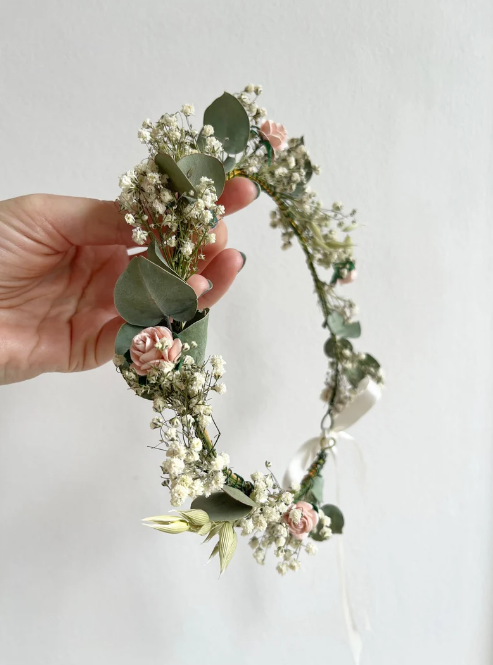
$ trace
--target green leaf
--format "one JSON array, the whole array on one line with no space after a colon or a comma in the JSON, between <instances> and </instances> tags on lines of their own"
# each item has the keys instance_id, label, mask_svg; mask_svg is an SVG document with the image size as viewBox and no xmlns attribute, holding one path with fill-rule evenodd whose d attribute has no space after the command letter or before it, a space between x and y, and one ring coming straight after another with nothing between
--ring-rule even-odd
<instances>
[{"instance_id":1,"label":"green leaf","mask_svg":"<svg viewBox=\"0 0 493 665\"><path fill-rule=\"evenodd\" d=\"M144 328L141 326L136 326L125 323L120 327L115 342L115 354L124 355L129 350L132 341L135 336L141 332Z\"/></svg>"},{"instance_id":2,"label":"green leaf","mask_svg":"<svg viewBox=\"0 0 493 665\"><path fill-rule=\"evenodd\" d=\"M330 529L331 529L333 534L342 534L344 525L344 518L343 514L340 509L336 506L331 504L327 504L321 507L326 516L330 517L331 521Z\"/></svg>"},{"instance_id":3,"label":"green leaf","mask_svg":"<svg viewBox=\"0 0 493 665\"><path fill-rule=\"evenodd\" d=\"M378 371L380 368L380 364L374 357L367 353L366 352L364 362L363 360L364 365L369 367L375 371Z\"/></svg>"},{"instance_id":4,"label":"green leaf","mask_svg":"<svg viewBox=\"0 0 493 665\"><path fill-rule=\"evenodd\" d=\"M130 324L144 327L156 325L166 316L170 316L179 321L186 321L193 318L197 309L197 298L192 288L181 279L145 258L140 256L133 258L118 280L115 289L115 306L122 317Z\"/></svg>"},{"instance_id":5,"label":"green leaf","mask_svg":"<svg viewBox=\"0 0 493 665\"><path fill-rule=\"evenodd\" d=\"M259 505L252 499L240 490L236 488L230 487L226 485L223 487L223 491L234 499L246 505L254 508Z\"/></svg>"},{"instance_id":6,"label":"green leaf","mask_svg":"<svg viewBox=\"0 0 493 665\"><path fill-rule=\"evenodd\" d=\"M332 358L336 357L336 350L339 348L346 350L352 351L353 349L352 343L343 338L339 339L331 335L327 340L324 345L324 352L327 357Z\"/></svg>"},{"instance_id":7,"label":"green leaf","mask_svg":"<svg viewBox=\"0 0 493 665\"><path fill-rule=\"evenodd\" d=\"M225 571L233 556L237 545L237 535L230 522L225 522L221 527L219 543L220 570L221 574Z\"/></svg>"},{"instance_id":8,"label":"green leaf","mask_svg":"<svg viewBox=\"0 0 493 665\"><path fill-rule=\"evenodd\" d=\"M323 499L323 490L324 482L322 476L315 476L312 481L309 491L304 495L304 500L318 505L322 503Z\"/></svg>"},{"instance_id":9,"label":"green leaf","mask_svg":"<svg viewBox=\"0 0 493 665\"><path fill-rule=\"evenodd\" d=\"M199 153L195 153L186 156L179 160L178 165L179 169L184 173L192 184L194 188L199 185L202 177L206 177L213 180L218 198L222 194L225 184L225 171L222 162L216 158L212 156Z\"/></svg>"},{"instance_id":10,"label":"green leaf","mask_svg":"<svg viewBox=\"0 0 493 665\"><path fill-rule=\"evenodd\" d=\"M366 375L364 368L361 364L356 364L358 365L348 368L344 368L343 372L346 377L351 384L353 388L357 388L360 382Z\"/></svg>"},{"instance_id":11,"label":"green leaf","mask_svg":"<svg viewBox=\"0 0 493 665\"><path fill-rule=\"evenodd\" d=\"M231 154L238 154L244 150L249 139L250 131L250 123L248 115L240 102L232 95L226 92L222 96L215 100L206 110L204 114L204 125L212 125L214 129L214 136L221 142L226 153Z\"/></svg>"},{"instance_id":12,"label":"green leaf","mask_svg":"<svg viewBox=\"0 0 493 665\"><path fill-rule=\"evenodd\" d=\"M166 153L158 153L155 158L155 161L160 171L168 176L171 188L180 193L187 193L194 190L193 186L184 173L178 166L171 156Z\"/></svg>"},{"instance_id":13,"label":"green leaf","mask_svg":"<svg viewBox=\"0 0 493 665\"><path fill-rule=\"evenodd\" d=\"M197 497L191 504L191 508L204 510L209 516L212 521L221 522L238 520L246 516L252 509L252 507L236 500L224 492L214 492L209 497L201 496Z\"/></svg>"},{"instance_id":14,"label":"green leaf","mask_svg":"<svg viewBox=\"0 0 493 665\"><path fill-rule=\"evenodd\" d=\"M331 518L331 523L330 528L333 534L342 534L344 525L344 518L342 513L338 507L330 504L325 504L321 509L325 514ZM310 533L310 537L314 540L318 542L325 540L319 535L322 527L321 523L319 522L315 530Z\"/></svg>"},{"instance_id":15,"label":"green leaf","mask_svg":"<svg viewBox=\"0 0 493 665\"><path fill-rule=\"evenodd\" d=\"M274 153L272 146L269 141L268 141L264 139L259 142L265 147L267 156L268 165L270 165L273 157Z\"/></svg>"},{"instance_id":16,"label":"green leaf","mask_svg":"<svg viewBox=\"0 0 493 665\"><path fill-rule=\"evenodd\" d=\"M191 344L192 340L197 343L197 347L193 348L191 347L187 354L192 356L196 364L201 364L204 360L206 351L208 323L209 319L209 309L205 309L197 312L195 316L183 331L177 334L177 336L183 344L186 343Z\"/></svg>"},{"instance_id":17,"label":"green leaf","mask_svg":"<svg viewBox=\"0 0 493 665\"><path fill-rule=\"evenodd\" d=\"M169 266L160 249L156 239L153 239L149 245L147 251L147 256L148 260L164 269L165 270L179 278L177 273Z\"/></svg>"},{"instance_id":18,"label":"green leaf","mask_svg":"<svg viewBox=\"0 0 493 665\"><path fill-rule=\"evenodd\" d=\"M300 197L304 193L305 189L313 174L313 168L311 163L309 159L307 158L304 165L305 175L305 183L299 183L294 191L291 196L296 199Z\"/></svg>"},{"instance_id":19,"label":"green leaf","mask_svg":"<svg viewBox=\"0 0 493 665\"><path fill-rule=\"evenodd\" d=\"M361 327L359 322L345 323L341 314L336 311L332 311L329 315L327 320L329 328L333 334L339 337L350 338L358 338L361 334Z\"/></svg>"},{"instance_id":20,"label":"green leaf","mask_svg":"<svg viewBox=\"0 0 493 665\"><path fill-rule=\"evenodd\" d=\"M227 173L233 169L236 164L236 157L231 155L228 155L224 161L223 164L225 172Z\"/></svg>"}]
</instances>

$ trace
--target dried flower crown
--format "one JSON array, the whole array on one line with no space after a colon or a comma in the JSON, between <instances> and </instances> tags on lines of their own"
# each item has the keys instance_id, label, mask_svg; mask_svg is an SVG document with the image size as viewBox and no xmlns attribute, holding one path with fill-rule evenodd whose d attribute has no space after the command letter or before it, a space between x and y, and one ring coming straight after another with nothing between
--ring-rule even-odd
<instances>
[{"instance_id":1,"label":"dried flower crown","mask_svg":"<svg viewBox=\"0 0 493 665\"><path fill-rule=\"evenodd\" d=\"M139 396L154 402L151 428L158 430L167 456L161 468L176 514L146 518L145 524L165 533L194 532L208 539L219 537L211 555L219 554L221 573L228 566L237 545L237 529L250 539L256 561L263 564L268 548L274 548L280 574L299 569L299 553L315 554L316 543L342 531L344 520L339 507L323 504L321 472L340 431L356 420L374 402L382 376L379 364L370 354L356 352L349 340L360 336L360 322L354 321L355 303L336 294L336 285L350 282L356 276L351 233L356 228L356 210L347 215L339 202L326 211L307 184L319 168L312 163L301 137L288 139L284 126L265 120L266 111L257 104L261 86L248 85L241 94L224 93L205 110L203 127L198 133L190 123L194 106L184 105L179 113L163 115L155 124L146 119L139 132L140 141L148 147L149 157L120 178L121 193L119 201L136 243L147 246L147 257L135 256L117 282L114 303L125 321L116 338L114 363L131 389ZM237 177L249 178L273 199L277 207L271 214L271 226L281 230L283 250L296 239L302 247L329 335L324 347L328 370L322 397L326 404L320 435L302 447L303 465L298 455L292 463L284 489L267 466L265 473L255 472L248 481L232 471L228 454L218 451L207 429L213 423L211 394L226 392L222 382L225 362L219 354L205 358L209 310L199 311L195 293L186 281L196 272L204 245L215 241L214 229L225 209L217 203L227 180ZM328 280L319 276L319 267L330 271ZM180 509L191 498L191 509Z\"/></svg>"}]
</instances>

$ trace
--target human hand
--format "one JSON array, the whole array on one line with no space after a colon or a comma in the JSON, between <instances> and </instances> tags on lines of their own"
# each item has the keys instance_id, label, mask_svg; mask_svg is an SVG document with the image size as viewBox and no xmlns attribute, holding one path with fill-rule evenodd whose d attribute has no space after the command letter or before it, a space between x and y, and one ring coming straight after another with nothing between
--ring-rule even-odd
<instances>
[{"instance_id":1,"label":"human hand","mask_svg":"<svg viewBox=\"0 0 493 665\"><path fill-rule=\"evenodd\" d=\"M135 246L131 239L131 230L114 202L89 199L47 195L31 195L0 202L0 385L29 379L45 372L68 372L92 369L108 361L113 355L116 334L123 321L116 311L113 301L113 292L116 281L129 262L127 248ZM236 249L226 249L227 227L221 220L215 230L216 242L203 248L204 259L200 265L200 273L191 277L189 282L199 298L199 308L210 307L223 296L244 264L244 257ZM228 182L220 200L228 215L246 206L257 197L257 189L252 182L239 178ZM209 292L209 279L214 285Z\"/></svg>"}]
</instances>

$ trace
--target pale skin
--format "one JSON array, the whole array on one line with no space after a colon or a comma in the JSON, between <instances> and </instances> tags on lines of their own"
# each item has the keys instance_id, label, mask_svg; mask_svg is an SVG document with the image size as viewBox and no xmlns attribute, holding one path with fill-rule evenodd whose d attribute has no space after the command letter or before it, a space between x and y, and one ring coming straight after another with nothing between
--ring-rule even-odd
<instances>
[{"instance_id":1,"label":"pale skin","mask_svg":"<svg viewBox=\"0 0 493 665\"><path fill-rule=\"evenodd\" d=\"M0 385L32 378L47 372L71 372L93 369L109 361L114 353L114 340L122 321L113 304L113 291L116 281L129 262L127 249L133 247L130 228L114 202L80 198L36 194L0 202ZM227 227L222 220L215 229L216 242L204 248L205 259L199 265L200 273L188 280L198 296L199 308L212 307L226 292L245 263L237 249L227 248ZM220 201L226 208L226 214L231 214L251 203L257 196L256 185L245 179L238 178L228 182ZM209 279L214 287L204 295L209 288Z\"/></svg>"}]
</instances>

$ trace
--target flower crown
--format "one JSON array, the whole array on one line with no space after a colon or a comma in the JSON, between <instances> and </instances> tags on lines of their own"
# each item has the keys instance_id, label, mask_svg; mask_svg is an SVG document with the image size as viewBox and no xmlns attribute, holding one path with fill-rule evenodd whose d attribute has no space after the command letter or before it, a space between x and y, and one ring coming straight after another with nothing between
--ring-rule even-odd
<instances>
[{"instance_id":1,"label":"flower crown","mask_svg":"<svg viewBox=\"0 0 493 665\"><path fill-rule=\"evenodd\" d=\"M288 138L284 126L265 119L266 111L257 104L262 87L249 85L240 94L225 93L206 108L202 130L196 131L189 122L195 108L185 104L180 112L163 115L156 123L146 120L139 131L139 140L148 147L149 157L121 177L119 203L138 245L147 245L147 257L135 256L115 286L115 305L125 322L117 334L114 363L131 389L139 396L152 401L155 414L150 425L160 433L159 449L166 451L162 485L168 488L175 513L147 518L144 523L156 530L173 534L189 531L205 537L206 541L219 537L210 556L219 555L221 573L227 568L237 546L237 530L248 537L257 562L263 565L268 548L274 548L280 574L300 568L300 553L315 554L316 543L342 531L345 519L337 506L322 503L322 470L341 433L370 407L378 397L382 376L378 361L372 355L355 351L350 340L361 336L360 322L354 321L355 303L335 293L337 285L350 283L356 276L351 233L356 227L356 209L346 215L340 202L325 210L307 183L320 169L311 161L302 138ZM216 450L218 435L212 438L207 429L214 423L211 402L212 393L224 394L226 388L222 380L225 362L220 355L205 356L209 310L198 310L197 296L187 281L197 270L204 246L215 241L214 229L225 210L218 202L227 180L237 177L249 178L271 197L277 207L271 214L271 227L281 229L283 250L297 240L303 250L329 336L323 348L329 365L322 397L326 405L319 436L306 443L292 461L282 486L266 464L265 472L253 473L248 481L231 470L229 454ZM328 278L321 278L319 268L331 271ZM192 500L189 510L181 508L187 500Z\"/></svg>"}]
</instances>

